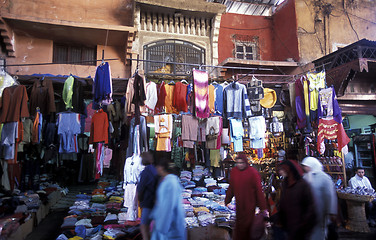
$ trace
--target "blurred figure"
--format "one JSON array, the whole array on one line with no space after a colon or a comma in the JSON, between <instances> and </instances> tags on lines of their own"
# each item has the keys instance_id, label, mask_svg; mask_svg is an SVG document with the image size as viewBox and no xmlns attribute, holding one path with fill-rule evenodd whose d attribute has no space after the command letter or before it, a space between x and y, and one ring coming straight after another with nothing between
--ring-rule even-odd
<instances>
[{"instance_id":1,"label":"blurred figure","mask_svg":"<svg viewBox=\"0 0 376 240\"><path fill-rule=\"evenodd\" d=\"M152 240L186 240L185 219L185 212L183 208L182 197L182 188L179 179L176 175L169 173L172 171L169 167L169 159L163 158L155 162L158 175L161 177L159 185L157 189L157 196L155 205L151 215L154 221L153 231L151 237Z\"/></svg>"},{"instance_id":2,"label":"blurred figure","mask_svg":"<svg viewBox=\"0 0 376 240\"><path fill-rule=\"evenodd\" d=\"M292 240L308 240L316 223L316 218L314 198L309 185L302 177L303 172L297 163L289 160L285 160L278 165L278 173L285 178L282 184L279 209L279 221L287 234L287 239Z\"/></svg>"},{"instance_id":3,"label":"blurred figure","mask_svg":"<svg viewBox=\"0 0 376 240\"><path fill-rule=\"evenodd\" d=\"M236 167L231 170L229 186L226 193L225 204L229 204L234 196L236 201L236 224L233 236L233 240L247 240L251 239L251 228L254 218L256 205L262 210L265 217L268 216L266 201L262 189L261 182L261 178L257 170L250 166L249 167L247 156L244 154L239 154L236 159Z\"/></svg>"},{"instance_id":4,"label":"blurred figure","mask_svg":"<svg viewBox=\"0 0 376 240\"><path fill-rule=\"evenodd\" d=\"M137 190L138 198L140 203L140 207L142 208L140 229L144 240L150 240L150 222L151 224L150 214L155 202L155 197L156 189L158 178L157 171L153 164L154 160L153 154L150 152L145 152L141 154L142 159L142 163L146 168L141 172L140 176L140 180L137 186Z\"/></svg>"},{"instance_id":5,"label":"blurred figure","mask_svg":"<svg viewBox=\"0 0 376 240\"><path fill-rule=\"evenodd\" d=\"M313 194L315 198L317 219L317 223L314 228L312 234L310 240L323 239L327 236L327 228L330 220L334 224L336 223L337 207L337 196L332 178L327 174L323 172L323 166L320 161L313 157L307 157L302 161L302 165L305 172L304 179L310 184Z\"/></svg>"}]
</instances>

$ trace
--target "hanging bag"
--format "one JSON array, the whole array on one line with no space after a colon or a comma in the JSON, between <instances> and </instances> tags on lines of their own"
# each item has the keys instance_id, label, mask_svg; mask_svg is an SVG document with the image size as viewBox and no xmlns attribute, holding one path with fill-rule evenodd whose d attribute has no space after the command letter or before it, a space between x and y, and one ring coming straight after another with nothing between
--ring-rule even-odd
<instances>
[{"instance_id":1,"label":"hanging bag","mask_svg":"<svg viewBox=\"0 0 376 240\"><path fill-rule=\"evenodd\" d=\"M261 213L263 212L260 212L256 214L255 215L251 229L251 234L250 239L253 240L260 240L265 234L265 219L263 214Z\"/></svg>"}]
</instances>

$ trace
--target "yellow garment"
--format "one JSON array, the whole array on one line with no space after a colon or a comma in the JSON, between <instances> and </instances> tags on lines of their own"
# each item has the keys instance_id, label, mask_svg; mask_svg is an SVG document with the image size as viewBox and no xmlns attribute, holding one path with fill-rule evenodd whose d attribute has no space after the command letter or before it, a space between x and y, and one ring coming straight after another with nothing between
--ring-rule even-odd
<instances>
[{"instance_id":1,"label":"yellow garment","mask_svg":"<svg viewBox=\"0 0 376 240\"><path fill-rule=\"evenodd\" d=\"M194 213L203 212L208 212L209 213L210 212L208 208L204 207L196 207L198 208L194 208Z\"/></svg>"},{"instance_id":2,"label":"yellow garment","mask_svg":"<svg viewBox=\"0 0 376 240\"><path fill-rule=\"evenodd\" d=\"M210 156L211 166L214 167L220 167L219 161L220 163L220 150L218 149L214 149L216 150L210 150Z\"/></svg>"},{"instance_id":3,"label":"yellow garment","mask_svg":"<svg viewBox=\"0 0 376 240\"><path fill-rule=\"evenodd\" d=\"M260 103L262 107L267 108L272 108L275 104L277 100L277 96L275 91L272 89L268 88L264 88L264 98L260 100Z\"/></svg>"},{"instance_id":4,"label":"yellow garment","mask_svg":"<svg viewBox=\"0 0 376 240\"><path fill-rule=\"evenodd\" d=\"M215 87L213 85L209 85L209 105L210 113L214 113L215 111Z\"/></svg>"},{"instance_id":5,"label":"yellow garment","mask_svg":"<svg viewBox=\"0 0 376 240\"><path fill-rule=\"evenodd\" d=\"M304 96L305 106L305 110L306 116L309 116L310 115L309 100L308 83L307 81L303 81Z\"/></svg>"},{"instance_id":6,"label":"yellow garment","mask_svg":"<svg viewBox=\"0 0 376 240\"><path fill-rule=\"evenodd\" d=\"M157 142L156 151L171 151L171 139L172 135L173 123L172 115L168 114L164 115L158 115L154 116L155 134L156 134Z\"/></svg>"},{"instance_id":7,"label":"yellow garment","mask_svg":"<svg viewBox=\"0 0 376 240\"><path fill-rule=\"evenodd\" d=\"M175 86L173 85L165 85L166 94L165 103L166 113L173 113L178 114L178 112L175 107L173 107L174 90Z\"/></svg>"},{"instance_id":8,"label":"yellow garment","mask_svg":"<svg viewBox=\"0 0 376 240\"><path fill-rule=\"evenodd\" d=\"M74 236L74 237L67 239L70 240L82 240L83 238L78 236Z\"/></svg>"},{"instance_id":9,"label":"yellow garment","mask_svg":"<svg viewBox=\"0 0 376 240\"><path fill-rule=\"evenodd\" d=\"M318 106L318 100L319 90L325 88L325 71L321 71L320 73L309 73L307 74L307 78L309 81L310 101L310 110L314 110L313 111L317 110Z\"/></svg>"}]
</instances>

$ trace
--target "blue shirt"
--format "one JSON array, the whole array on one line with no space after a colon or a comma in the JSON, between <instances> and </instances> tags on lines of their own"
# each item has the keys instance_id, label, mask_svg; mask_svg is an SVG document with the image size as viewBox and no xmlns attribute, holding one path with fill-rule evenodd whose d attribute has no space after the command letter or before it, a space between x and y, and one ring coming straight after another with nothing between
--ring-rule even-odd
<instances>
[{"instance_id":1,"label":"blue shirt","mask_svg":"<svg viewBox=\"0 0 376 240\"><path fill-rule=\"evenodd\" d=\"M141 207L144 208L153 208L155 200L156 187L158 178L156 168L152 165L147 165L140 175L140 180L137 186L137 190Z\"/></svg>"},{"instance_id":2,"label":"blue shirt","mask_svg":"<svg viewBox=\"0 0 376 240\"><path fill-rule=\"evenodd\" d=\"M223 86L219 85L221 84L216 84L215 87L215 115L219 115L222 116L223 112Z\"/></svg>"},{"instance_id":3,"label":"blue shirt","mask_svg":"<svg viewBox=\"0 0 376 240\"><path fill-rule=\"evenodd\" d=\"M152 233L151 240L183 240L187 239L186 235L185 224L185 212L183 208L182 197L181 195L182 191L182 187L177 176L169 173L162 181L158 187L157 192L157 201L152 213L151 216L155 221L154 229Z\"/></svg>"}]
</instances>

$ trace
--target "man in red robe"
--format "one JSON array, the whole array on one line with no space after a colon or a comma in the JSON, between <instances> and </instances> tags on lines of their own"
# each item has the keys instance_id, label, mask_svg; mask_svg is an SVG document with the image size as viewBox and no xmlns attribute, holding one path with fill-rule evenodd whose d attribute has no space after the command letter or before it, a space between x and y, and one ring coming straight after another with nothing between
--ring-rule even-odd
<instances>
[{"instance_id":1,"label":"man in red robe","mask_svg":"<svg viewBox=\"0 0 376 240\"><path fill-rule=\"evenodd\" d=\"M247 240L251 239L251 227L254 219L256 206L258 206L264 213L267 217L267 207L265 197L262 190L261 182L261 178L257 170L250 166L249 167L247 156L244 154L239 154L236 159L236 167L232 169L230 177L230 183L226 193L225 204L229 204L234 196L236 201L236 223L233 238L235 240Z\"/></svg>"}]
</instances>

